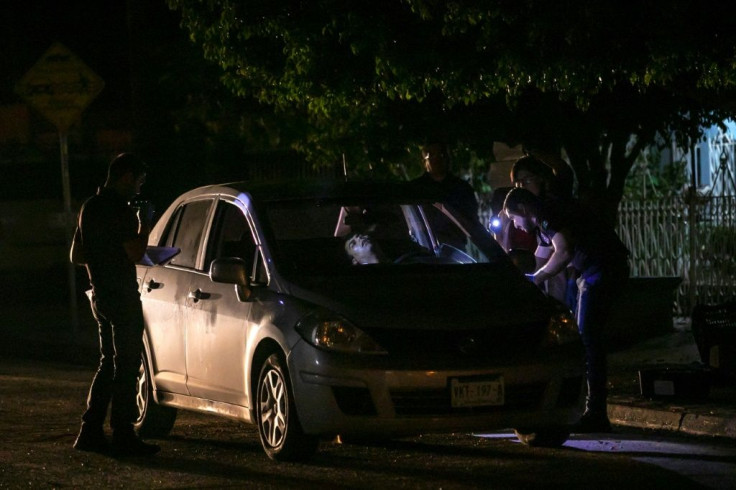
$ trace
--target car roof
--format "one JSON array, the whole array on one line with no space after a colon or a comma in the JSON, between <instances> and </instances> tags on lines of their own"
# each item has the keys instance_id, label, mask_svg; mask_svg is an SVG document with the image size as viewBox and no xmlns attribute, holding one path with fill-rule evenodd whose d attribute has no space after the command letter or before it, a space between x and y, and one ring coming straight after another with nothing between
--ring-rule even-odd
<instances>
[{"instance_id":1,"label":"car roof","mask_svg":"<svg viewBox=\"0 0 736 490\"><path fill-rule=\"evenodd\" d=\"M274 183L233 182L221 185L201 187L192 191L197 194L208 193L218 193L229 189L238 193L248 194L253 200L260 202L272 202L309 199L359 199L364 198L394 200L406 199L427 200L437 200L442 198L442 194L436 190L414 182L400 181L351 181L325 180L323 181L290 181Z\"/></svg>"}]
</instances>

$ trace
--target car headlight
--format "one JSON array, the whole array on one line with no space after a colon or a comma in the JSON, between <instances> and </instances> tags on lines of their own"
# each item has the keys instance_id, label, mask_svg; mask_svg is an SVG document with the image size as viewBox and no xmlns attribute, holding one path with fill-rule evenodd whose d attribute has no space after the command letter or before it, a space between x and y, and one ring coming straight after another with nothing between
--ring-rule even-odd
<instances>
[{"instance_id":1,"label":"car headlight","mask_svg":"<svg viewBox=\"0 0 736 490\"><path fill-rule=\"evenodd\" d=\"M547 337L550 344L557 345L562 345L574 342L579 342L580 338L576 321L573 315L569 310L555 312L550 318L547 330Z\"/></svg>"},{"instance_id":2,"label":"car headlight","mask_svg":"<svg viewBox=\"0 0 736 490\"><path fill-rule=\"evenodd\" d=\"M343 318L333 316L329 317L324 317L317 315L311 315L298 323L297 330L305 340L316 347L331 351L346 353L373 354L386 354L385 350L367 334Z\"/></svg>"}]
</instances>

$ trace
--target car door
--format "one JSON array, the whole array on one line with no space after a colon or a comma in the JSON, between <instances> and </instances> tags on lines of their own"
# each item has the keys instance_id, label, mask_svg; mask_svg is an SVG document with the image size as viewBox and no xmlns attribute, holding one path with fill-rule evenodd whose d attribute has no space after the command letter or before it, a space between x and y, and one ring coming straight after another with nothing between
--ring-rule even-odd
<instances>
[{"instance_id":1,"label":"car door","mask_svg":"<svg viewBox=\"0 0 736 490\"><path fill-rule=\"evenodd\" d=\"M141 296L149 343L152 355L153 371L157 389L174 393L187 394L186 379L187 375L186 362L186 317L187 299L192 278L196 274L203 234L213 200L207 199L185 203L176 210L167 226L160 245L177 247L181 249L180 253L163 266L151 266L142 282Z\"/></svg>"},{"instance_id":2,"label":"car door","mask_svg":"<svg viewBox=\"0 0 736 490\"><path fill-rule=\"evenodd\" d=\"M239 301L234 284L213 283L207 274L211 261L220 257L238 257L244 260L251 272L254 255L258 253L252 233L241 204L222 199L217 204L208 239L201 272L193 276L189 287L187 329L187 358L188 388L191 395L210 400L248 406L246 391L246 339L251 303Z\"/></svg>"}]
</instances>

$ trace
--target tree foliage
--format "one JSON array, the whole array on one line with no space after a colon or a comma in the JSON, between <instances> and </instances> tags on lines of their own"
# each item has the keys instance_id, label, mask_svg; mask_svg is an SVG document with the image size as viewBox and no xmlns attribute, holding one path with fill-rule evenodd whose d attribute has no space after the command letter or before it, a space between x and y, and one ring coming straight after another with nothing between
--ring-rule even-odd
<instances>
[{"instance_id":1,"label":"tree foliage","mask_svg":"<svg viewBox=\"0 0 736 490\"><path fill-rule=\"evenodd\" d=\"M167 0L170 7L178 11L193 43L201 46L205 57L223 68L222 82L236 94L270 108L279 119L292 123L289 144L307 155L313 162L331 164L346 155L353 165L385 166L416 158L416 147L427 139L444 139L449 143L489 156L493 139L554 150L564 149L575 171L579 194L601 198L611 211L620 200L627 175L642 148L659 137L673 135L683 144L700 135L700 129L735 114L736 58L736 18L728 1L712 5L686 0L653 0L645 2L510 0L377 0L370 2L320 0ZM637 144L627 146L633 134Z\"/></svg>"}]
</instances>

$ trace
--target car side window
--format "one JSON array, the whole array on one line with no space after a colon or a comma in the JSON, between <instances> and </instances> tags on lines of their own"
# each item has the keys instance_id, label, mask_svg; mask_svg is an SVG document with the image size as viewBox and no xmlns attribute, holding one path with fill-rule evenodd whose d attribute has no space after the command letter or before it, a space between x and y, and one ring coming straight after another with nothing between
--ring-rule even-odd
<instances>
[{"instance_id":1,"label":"car side window","mask_svg":"<svg viewBox=\"0 0 736 490\"><path fill-rule=\"evenodd\" d=\"M170 264L182 267L191 268L196 268L198 254L202 239L203 232L206 224L208 214L212 201L210 200L204 200L202 201L197 201L186 204L176 212L175 217L179 219L178 225L175 223L168 232L166 241L167 245L180 248L181 252L171 260Z\"/></svg>"},{"instance_id":2,"label":"car side window","mask_svg":"<svg viewBox=\"0 0 736 490\"><path fill-rule=\"evenodd\" d=\"M244 260L253 279L259 282L265 282L265 271L261 271L264 262L260 258L260 254L255 243L251 229L241 209L230 203L221 200L217 207L205 261L205 270L208 270L213 259L224 257L236 257Z\"/></svg>"}]
</instances>

